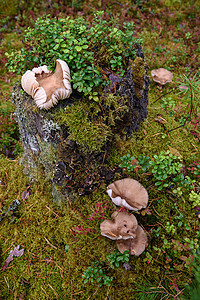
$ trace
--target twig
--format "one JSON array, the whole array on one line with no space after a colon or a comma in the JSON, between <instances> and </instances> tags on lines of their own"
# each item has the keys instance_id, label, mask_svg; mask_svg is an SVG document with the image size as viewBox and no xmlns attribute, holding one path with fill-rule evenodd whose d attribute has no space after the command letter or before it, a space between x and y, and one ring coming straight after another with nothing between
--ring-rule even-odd
<instances>
[{"instance_id":1,"label":"twig","mask_svg":"<svg viewBox=\"0 0 200 300\"><path fill-rule=\"evenodd\" d=\"M59 296L55 290L56 289L52 289L54 288L49 284L48 283L49 286L53 291L56 297L56 299L59 299Z\"/></svg>"},{"instance_id":2,"label":"twig","mask_svg":"<svg viewBox=\"0 0 200 300\"><path fill-rule=\"evenodd\" d=\"M21 4L21 0L19 0L18 7L18 11L21 11L21 6L20 8Z\"/></svg>"},{"instance_id":3,"label":"twig","mask_svg":"<svg viewBox=\"0 0 200 300\"><path fill-rule=\"evenodd\" d=\"M97 289L96 290L93 295L89 296L90 297L86 299L88 300L92 297L90 296L93 296L97 293L100 286L98 285Z\"/></svg>"},{"instance_id":4,"label":"twig","mask_svg":"<svg viewBox=\"0 0 200 300\"><path fill-rule=\"evenodd\" d=\"M168 130L168 133L175 130L185 126L185 125L187 121L187 118L184 122L184 124L180 125L179 126L172 129Z\"/></svg>"},{"instance_id":5,"label":"twig","mask_svg":"<svg viewBox=\"0 0 200 300\"><path fill-rule=\"evenodd\" d=\"M184 290L184 288L178 292L176 296L175 294L175 298L177 298L179 294L183 292Z\"/></svg>"},{"instance_id":6,"label":"twig","mask_svg":"<svg viewBox=\"0 0 200 300\"><path fill-rule=\"evenodd\" d=\"M44 238L50 246L54 248L55 249L59 249L57 247L53 245L48 241L46 237L44 237Z\"/></svg>"},{"instance_id":7,"label":"twig","mask_svg":"<svg viewBox=\"0 0 200 300\"><path fill-rule=\"evenodd\" d=\"M108 286L106 298L105 300L107 300L108 296L110 292L111 286Z\"/></svg>"},{"instance_id":8,"label":"twig","mask_svg":"<svg viewBox=\"0 0 200 300\"><path fill-rule=\"evenodd\" d=\"M181 85L179 83L179 85L175 87L168 92L162 95L153 102L153 105L155 103L163 97L170 93L176 89Z\"/></svg>"},{"instance_id":9,"label":"twig","mask_svg":"<svg viewBox=\"0 0 200 300\"><path fill-rule=\"evenodd\" d=\"M9 283L7 281L6 277L4 276L5 281L7 285L9 291Z\"/></svg>"},{"instance_id":10,"label":"twig","mask_svg":"<svg viewBox=\"0 0 200 300\"><path fill-rule=\"evenodd\" d=\"M45 207L48 209L58 217L61 217L59 215L55 213L52 209L47 206Z\"/></svg>"},{"instance_id":11,"label":"twig","mask_svg":"<svg viewBox=\"0 0 200 300\"><path fill-rule=\"evenodd\" d=\"M47 298L47 299L51 300L51 299L47 293L41 285L41 288L45 294Z\"/></svg>"},{"instance_id":12,"label":"twig","mask_svg":"<svg viewBox=\"0 0 200 300\"><path fill-rule=\"evenodd\" d=\"M187 77L188 77L196 70L200 67L200 63L199 65L196 66L198 67L196 67L192 70L190 72Z\"/></svg>"},{"instance_id":13,"label":"twig","mask_svg":"<svg viewBox=\"0 0 200 300\"><path fill-rule=\"evenodd\" d=\"M160 216L160 215L156 210L154 206L152 206L156 213Z\"/></svg>"},{"instance_id":14,"label":"twig","mask_svg":"<svg viewBox=\"0 0 200 300\"><path fill-rule=\"evenodd\" d=\"M48 3L51 9L53 10L52 3L51 5L51 0L48 0Z\"/></svg>"}]
</instances>

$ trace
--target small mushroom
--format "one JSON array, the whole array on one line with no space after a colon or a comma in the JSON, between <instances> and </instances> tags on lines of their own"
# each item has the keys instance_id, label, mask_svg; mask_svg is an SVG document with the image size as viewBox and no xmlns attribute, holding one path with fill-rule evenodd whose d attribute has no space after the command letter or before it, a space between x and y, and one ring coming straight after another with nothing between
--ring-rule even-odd
<instances>
[{"instance_id":1,"label":"small mushroom","mask_svg":"<svg viewBox=\"0 0 200 300\"><path fill-rule=\"evenodd\" d=\"M158 69L152 70L151 73L152 76L154 81L161 84L162 85L163 85L172 81L173 75L171 72L166 69L162 68L160 68Z\"/></svg>"},{"instance_id":2,"label":"small mushroom","mask_svg":"<svg viewBox=\"0 0 200 300\"><path fill-rule=\"evenodd\" d=\"M107 192L110 197L115 204L123 207L129 210L133 210L136 211L146 207L148 202L148 194L145 188L137 181L131 178L126 178L124 179L115 181L114 183L110 184L107 188Z\"/></svg>"},{"instance_id":3,"label":"small mushroom","mask_svg":"<svg viewBox=\"0 0 200 300\"><path fill-rule=\"evenodd\" d=\"M137 220L135 216L127 212L119 212L115 211L111 216L112 220L105 220L101 223L100 227L101 231L101 235L105 236L113 240L124 239L133 239L137 236L136 235L135 233L138 226L138 224Z\"/></svg>"},{"instance_id":4,"label":"small mushroom","mask_svg":"<svg viewBox=\"0 0 200 300\"><path fill-rule=\"evenodd\" d=\"M37 105L40 109L48 109L52 107L57 104L59 100L65 99L69 97L72 91L70 80L70 71L68 66L66 62L58 59L56 61L56 68L54 73L48 70L46 65L41 66L37 68L33 68L32 71L28 70L22 77L21 82L22 87L35 101Z\"/></svg>"},{"instance_id":5,"label":"small mushroom","mask_svg":"<svg viewBox=\"0 0 200 300\"><path fill-rule=\"evenodd\" d=\"M141 226L138 226L136 230L136 237L133 239L126 239L128 240L121 239L116 241L116 244L119 251L123 254L125 250L129 250L129 254L139 256L144 251L148 244L147 236Z\"/></svg>"}]
</instances>

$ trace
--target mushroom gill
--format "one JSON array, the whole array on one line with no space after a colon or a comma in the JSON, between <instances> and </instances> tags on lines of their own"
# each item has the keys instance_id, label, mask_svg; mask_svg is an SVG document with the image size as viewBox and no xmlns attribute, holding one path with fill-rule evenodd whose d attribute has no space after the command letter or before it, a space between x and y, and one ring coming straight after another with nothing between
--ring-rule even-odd
<instances>
[{"instance_id":1,"label":"mushroom gill","mask_svg":"<svg viewBox=\"0 0 200 300\"><path fill-rule=\"evenodd\" d=\"M107 188L107 192L110 197L115 204L126 208L129 210L133 210L136 211L146 207L148 202L148 194L145 188L137 181L131 178L126 178L124 179L115 181L115 182L110 184Z\"/></svg>"},{"instance_id":2,"label":"mushroom gill","mask_svg":"<svg viewBox=\"0 0 200 300\"><path fill-rule=\"evenodd\" d=\"M101 233L101 235L105 236L113 240L124 239L134 239L136 235L135 236L135 232L138 226L138 224L137 220L134 215L131 214L127 212L119 212L115 211L111 216L112 220L107 220L109 219L104 220L100 225Z\"/></svg>"}]
</instances>

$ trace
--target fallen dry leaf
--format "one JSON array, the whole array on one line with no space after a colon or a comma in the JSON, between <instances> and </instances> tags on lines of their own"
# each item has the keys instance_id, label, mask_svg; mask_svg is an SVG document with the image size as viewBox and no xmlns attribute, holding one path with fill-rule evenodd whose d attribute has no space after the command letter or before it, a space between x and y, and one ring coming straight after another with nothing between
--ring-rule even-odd
<instances>
[{"instance_id":1,"label":"fallen dry leaf","mask_svg":"<svg viewBox=\"0 0 200 300\"><path fill-rule=\"evenodd\" d=\"M138 165L138 161L136 159L132 159L134 160L131 160L130 164L131 162L131 165L135 166L134 171L137 171L142 167Z\"/></svg>"},{"instance_id":2,"label":"fallen dry leaf","mask_svg":"<svg viewBox=\"0 0 200 300\"><path fill-rule=\"evenodd\" d=\"M168 147L169 149L171 154L177 157L181 157L182 159L182 156L179 151L174 148L173 148L169 146Z\"/></svg>"},{"instance_id":3,"label":"fallen dry leaf","mask_svg":"<svg viewBox=\"0 0 200 300\"><path fill-rule=\"evenodd\" d=\"M182 85L178 87L180 88L178 89L183 90L187 90L189 88L186 86Z\"/></svg>"},{"instance_id":4,"label":"fallen dry leaf","mask_svg":"<svg viewBox=\"0 0 200 300\"><path fill-rule=\"evenodd\" d=\"M4 263L3 268L2 266L2 271L6 270L5 269L13 259L14 255L16 257L22 256L24 252L24 249L19 250L19 245L12 250L10 252L8 257Z\"/></svg>"},{"instance_id":5,"label":"fallen dry leaf","mask_svg":"<svg viewBox=\"0 0 200 300\"><path fill-rule=\"evenodd\" d=\"M29 185L26 190L22 192L21 198L23 199L21 200L27 200L30 194L31 194L31 190Z\"/></svg>"}]
</instances>

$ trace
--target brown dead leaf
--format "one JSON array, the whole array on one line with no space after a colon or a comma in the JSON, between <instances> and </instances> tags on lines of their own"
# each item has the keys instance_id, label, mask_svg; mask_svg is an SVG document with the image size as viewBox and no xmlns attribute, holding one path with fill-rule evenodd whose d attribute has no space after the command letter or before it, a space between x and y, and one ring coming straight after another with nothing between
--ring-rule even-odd
<instances>
[{"instance_id":1,"label":"brown dead leaf","mask_svg":"<svg viewBox=\"0 0 200 300\"><path fill-rule=\"evenodd\" d=\"M169 149L171 154L177 157L181 157L182 159L182 156L179 151L174 148L173 148L169 146L168 147Z\"/></svg>"},{"instance_id":2,"label":"brown dead leaf","mask_svg":"<svg viewBox=\"0 0 200 300\"><path fill-rule=\"evenodd\" d=\"M24 249L19 250L19 245L12 250L10 252L8 257L4 263L3 268L2 266L2 271L6 270L5 269L13 259L14 255L16 257L22 256L24 252Z\"/></svg>"},{"instance_id":3,"label":"brown dead leaf","mask_svg":"<svg viewBox=\"0 0 200 300\"><path fill-rule=\"evenodd\" d=\"M138 161L135 159L134 159L130 161L131 165L135 166L134 171L137 171L142 167L137 164Z\"/></svg>"},{"instance_id":4,"label":"brown dead leaf","mask_svg":"<svg viewBox=\"0 0 200 300\"><path fill-rule=\"evenodd\" d=\"M31 194L31 190L29 185L24 192L23 190L21 197L23 201L24 200L27 200L30 194Z\"/></svg>"},{"instance_id":5,"label":"brown dead leaf","mask_svg":"<svg viewBox=\"0 0 200 300\"><path fill-rule=\"evenodd\" d=\"M179 87L180 90L187 90L189 88L187 86L181 85Z\"/></svg>"}]
</instances>

